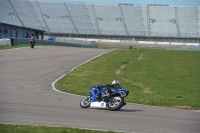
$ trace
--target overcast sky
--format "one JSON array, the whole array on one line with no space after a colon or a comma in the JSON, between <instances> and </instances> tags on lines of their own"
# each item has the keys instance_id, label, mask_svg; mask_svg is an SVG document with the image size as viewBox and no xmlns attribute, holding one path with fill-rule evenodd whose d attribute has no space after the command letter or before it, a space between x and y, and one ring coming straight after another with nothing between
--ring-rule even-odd
<instances>
[{"instance_id":1,"label":"overcast sky","mask_svg":"<svg viewBox=\"0 0 200 133\"><path fill-rule=\"evenodd\" d=\"M35 0L38 1L48 1L57 2L72 1L79 2L98 3L123 3L138 4L144 5L151 4L160 4L175 5L196 5L200 6L200 0Z\"/></svg>"}]
</instances>

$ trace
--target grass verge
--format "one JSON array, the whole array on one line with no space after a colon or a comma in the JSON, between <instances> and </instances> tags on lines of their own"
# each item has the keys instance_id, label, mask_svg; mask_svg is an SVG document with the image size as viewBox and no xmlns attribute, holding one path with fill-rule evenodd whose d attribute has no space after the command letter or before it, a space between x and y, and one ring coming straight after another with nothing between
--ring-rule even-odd
<instances>
[{"instance_id":1,"label":"grass verge","mask_svg":"<svg viewBox=\"0 0 200 133\"><path fill-rule=\"evenodd\" d=\"M200 109L200 57L200 52L196 51L170 51L155 49L134 49L132 50L118 50L108 53L89 62L77 68L72 72L67 75L56 83L56 87L60 90L70 93L81 95L85 95L89 94L89 90L90 86L95 85L100 83L104 84L111 83L115 79L119 79L121 86L130 91L129 95L126 99L127 102L135 103L158 106L163 106L176 108L189 109Z\"/></svg>"},{"instance_id":2,"label":"grass verge","mask_svg":"<svg viewBox=\"0 0 200 133\"><path fill-rule=\"evenodd\" d=\"M13 46L8 46L6 45L0 46L0 50L4 50L17 48L24 47L30 47L30 44L16 44ZM40 44L36 44L35 46L37 47L38 46L46 46L48 45Z\"/></svg>"},{"instance_id":3,"label":"grass verge","mask_svg":"<svg viewBox=\"0 0 200 133\"><path fill-rule=\"evenodd\" d=\"M19 45L9 46L6 45L0 46L0 50L4 50L16 48L25 47L29 47L29 44L17 44Z\"/></svg>"},{"instance_id":4,"label":"grass verge","mask_svg":"<svg viewBox=\"0 0 200 133\"><path fill-rule=\"evenodd\" d=\"M0 133L113 133L115 132L107 131L100 131L90 130L86 130L74 128L57 127L52 127L40 126L36 126L20 125L12 125L4 124L0 124Z\"/></svg>"}]
</instances>

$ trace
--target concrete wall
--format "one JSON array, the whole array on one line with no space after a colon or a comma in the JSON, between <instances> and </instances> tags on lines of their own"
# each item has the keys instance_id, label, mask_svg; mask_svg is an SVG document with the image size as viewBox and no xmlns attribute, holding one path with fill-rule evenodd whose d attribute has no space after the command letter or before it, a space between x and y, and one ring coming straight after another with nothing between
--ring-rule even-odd
<instances>
[{"instance_id":1,"label":"concrete wall","mask_svg":"<svg viewBox=\"0 0 200 133\"><path fill-rule=\"evenodd\" d=\"M76 38L72 38L60 37L55 37L57 43L58 42L70 43L77 44L83 44L84 43L83 40L80 40ZM44 36L44 40L49 40L50 36Z\"/></svg>"},{"instance_id":2,"label":"concrete wall","mask_svg":"<svg viewBox=\"0 0 200 133\"><path fill-rule=\"evenodd\" d=\"M80 44L72 43L58 42L53 41L43 40L36 39L35 41L37 46L37 44L49 45L62 46L79 47L92 48L97 48L97 46L89 45ZM29 44L29 42L30 44L29 39L19 38L12 38L14 39L13 43L15 44L13 45L20 44Z\"/></svg>"},{"instance_id":3,"label":"concrete wall","mask_svg":"<svg viewBox=\"0 0 200 133\"><path fill-rule=\"evenodd\" d=\"M177 42L192 43L200 43L200 38L158 38L154 37L156 38L152 37L135 37L134 40L137 41L149 41L164 42Z\"/></svg>"},{"instance_id":4,"label":"concrete wall","mask_svg":"<svg viewBox=\"0 0 200 133\"><path fill-rule=\"evenodd\" d=\"M5 45L9 45L10 47L11 43L11 40L9 39L0 39L0 46Z\"/></svg>"}]
</instances>

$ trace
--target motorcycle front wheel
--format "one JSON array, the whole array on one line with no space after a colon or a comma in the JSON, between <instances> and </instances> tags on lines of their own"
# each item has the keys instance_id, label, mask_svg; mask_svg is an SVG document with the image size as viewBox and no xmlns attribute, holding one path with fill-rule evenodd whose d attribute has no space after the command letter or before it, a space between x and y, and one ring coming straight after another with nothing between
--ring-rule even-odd
<instances>
[{"instance_id":1,"label":"motorcycle front wheel","mask_svg":"<svg viewBox=\"0 0 200 133\"><path fill-rule=\"evenodd\" d=\"M113 100L108 103L108 109L112 111L115 111L120 109L124 104L124 98L119 96L117 96L113 97Z\"/></svg>"},{"instance_id":2,"label":"motorcycle front wheel","mask_svg":"<svg viewBox=\"0 0 200 133\"><path fill-rule=\"evenodd\" d=\"M82 108L86 108L90 107L91 101L91 100L90 96L87 96L83 98L80 103L80 107Z\"/></svg>"}]
</instances>

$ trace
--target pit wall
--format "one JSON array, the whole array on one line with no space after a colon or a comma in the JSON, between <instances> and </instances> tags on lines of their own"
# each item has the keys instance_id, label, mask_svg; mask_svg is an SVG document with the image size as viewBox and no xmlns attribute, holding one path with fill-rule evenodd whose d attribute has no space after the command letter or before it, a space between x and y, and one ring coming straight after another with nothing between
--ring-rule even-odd
<instances>
[{"instance_id":1,"label":"pit wall","mask_svg":"<svg viewBox=\"0 0 200 133\"><path fill-rule=\"evenodd\" d=\"M162 45L178 45L182 46L180 45L186 46L184 45L193 46L200 46L200 43L193 43L177 42L164 42L148 41L142 41L126 40L115 40L99 39L92 39L80 38L76 38L77 40L81 40L90 42L91 41L95 41L97 43L114 43L129 44L137 44L135 45L139 44L137 45L141 44L145 44L149 45L147 44L153 45L151 44L157 45L155 44Z\"/></svg>"},{"instance_id":2,"label":"pit wall","mask_svg":"<svg viewBox=\"0 0 200 133\"><path fill-rule=\"evenodd\" d=\"M36 44L40 44L57 45L65 46L80 47L96 47L98 46L86 45L87 43L84 42L88 42L95 41L97 43L118 43L127 45L130 44L141 45L139 44L152 45L168 45L185 46L200 46L200 43L192 43L174 42L162 42L146 41L142 41L124 40L113 40L99 39L95 39L77 38L72 38L71 41L69 38L66 40L70 40L70 41L65 42L61 42L45 40L36 40ZM29 39L19 38L12 38L10 39L0 39L0 45L8 45L23 44L27 44L29 43ZM13 43L12 41L13 39Z\"/></svg>"},{"instance_id":3,"label":"pit wall","mask_svg":"<svg viewBox=\"0 0 200 133\"><path fill-rule=\"evenodd\" d=\"M0 39L0 46L6 45L11 46L11 40L9 39Z\"/></svg>"},{"instance_id":4,"label":"pit wall","mask_svg":"<svg viewBox=\"0 0 200 133\"><path fill-rule=\"evenodd\" d=\"M76 41L71 40L71 42L59 42L46 40L42 40L36 39L35 41L36 45L39 44L48 45L63 46L78 47L93 48L97 48L97 46L93 45L87 45L83 43L83 40L81 45L81 41L77 41L79 42L78 44L74 42L78 42ZM9 39L0 39L0 45L11 45L24 44L28 44L30 43L29 39L23 38L11 38Z\"/></svg>"}]
</instances>

